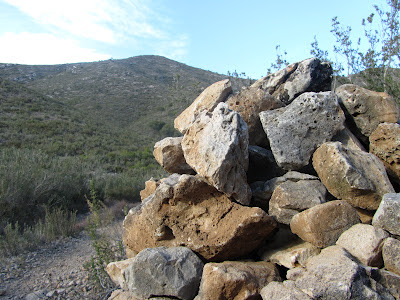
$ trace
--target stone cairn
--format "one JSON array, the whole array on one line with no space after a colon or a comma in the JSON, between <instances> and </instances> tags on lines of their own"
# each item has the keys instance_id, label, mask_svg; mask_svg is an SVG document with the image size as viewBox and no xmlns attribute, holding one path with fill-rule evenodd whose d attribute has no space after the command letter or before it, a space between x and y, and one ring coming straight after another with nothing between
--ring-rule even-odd
<instances>
[{"instance_id":1,"label":"stone cairn","mask_svg":"<svg viewBox=\"0 0 400 300\"><path fill-rule=\"evenodd\" d=\"M123 223L123 239L128 260L110 263L106 269L110 276L120 287L108 299L148 299L152 298L181 299L400 299L400 194L396 194L400 181L400 140L399 109L389 94L373 92L348 83L331 92L332 69L328 64L312 58L291 65L258 81L233 95L230 80L220 81L205 89L192 104L175 119L174 126L184 136L165 138L154 145L154 156L163 168L171 174L168 178L147 181L145 189L141 192L142 204L130 210Z\"/></svg>"}]
</instances>

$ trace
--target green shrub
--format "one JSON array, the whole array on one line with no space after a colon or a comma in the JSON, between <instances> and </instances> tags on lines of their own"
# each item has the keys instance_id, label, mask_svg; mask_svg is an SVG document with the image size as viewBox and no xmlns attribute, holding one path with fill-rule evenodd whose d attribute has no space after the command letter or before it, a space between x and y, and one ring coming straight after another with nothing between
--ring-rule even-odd
<instances>
[{"instance_id":1,"label":"green shrub","mask_svg":"<svg viewBox=\"0 0 400 300\"><path fill-rule=\"evenodd\" d=\"M88 165L77 157L52 157L40 151L34 150L12 148L0 150L0 160L2 163L0 166L0 219L2 223L14 223L18 221L21 225L26 224L33 225L35 221L45 214L44 207L52 209L57 207L72 210L82 209L87 206L84 200L84 196L88 191L88 184L90 176L90 170Z\"/></svg>"}]
</instances>

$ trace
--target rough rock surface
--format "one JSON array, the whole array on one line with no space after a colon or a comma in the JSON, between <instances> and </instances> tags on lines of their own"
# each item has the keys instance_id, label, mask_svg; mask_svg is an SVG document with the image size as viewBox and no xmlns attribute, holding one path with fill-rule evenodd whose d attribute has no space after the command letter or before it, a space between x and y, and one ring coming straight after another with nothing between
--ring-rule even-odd
<instances>
[{"instance_id":1,"label":"rough rock surface","mask_svg":"<svg viewBox=\"0 0 400 300\"><path fill-rule=\"evenodd\" d=\"M286 68L262 78L254 83L251 87L261 89L285 104L291 103L296 97L305 92L318 92L330 90L332 70L331 66L327 63L322 62L316 58L311 58L287 66Z\"/></svg>"},{"instance_id":2,"label":"rough rock surface","mask_svg":"<svg viewBox=\"0 0 400 300\"><path fill-rule=\"evenodd\" d=\"M374 92L352 84L346 84L338 87L335 91L346 114L346 117L350 120L349 124L350 128L361 141L367 142L369 137L379 124L384 122L395 123L399 120L399 110L393 98L386 93Z\"/></svg>"},{"instance_id":3,"label":"rough rock surface","mask_svg":"<svg viewBox=\"0 0 400 300\"><path fill-rule=\"evenodd\" d=\"M276 263L285 267L289 269L294 268L300 265L305 267L305 262L311 257L319 254L321 249L311 244L312 243L305 242L300 239L290 242L286 242L282 247L268 250L261 254L262 260L271 262Z\"/></svg>"},{"instance_id":4,"label":"rough rock surface","mask_svg":"<svg viewBox=\"0 0 400 300\"><path fill-rule=\"evenodd\" d=\"M385 239L389 236L388 233L381 229L365 224L356 224L341 234L341 235L337 241L336 244L341 246L347 250L351 254L359 260L362 264L369 266L378 267L382 267L383 263L382 254L382 249Z\"/></svg>"},{"instance_id":5,"label":"rough rock surface","mask_svg":"<svg viewBox=\"0 0 400 300\"><path fill-rule=\"evenodd\" d=\"M297 268L289 270L287 274L287 278L294 281L295 286L314 299L381 299L379 295L371 286L369 278L365 269L354 260L354 259L346 250L339 246L332 246L322 250L320 254L309 259L306 263L306 268Z\"/></svg>"},{"instance_id":6,"label":"rough rock surface","mask_svg":"<svg viewBox=\"0 0 400 300\"><path fill-rule=\"evenodd\" d=\"M391 272L382 269L372 268L367 270L369 277L374 280L380 284L389 291L392 296L397 300L400 299L400 276Z\"/></svg>"},{"instance_id":7,"label":"rough rock surface","mask_svg":"<svg viewBox=\"0 0 400 300\"><path fill-rule=\"evenodd\" d=\"M136 253L146 248L162 246L186 246L208 260L218 261L237 258L255 249L272 231L277 223L261 209L242 206L233 202L225 195L221 193L197 176L176 174L171 176L160 185L154 194L150 197L138 208L130 211L124 222L123 240L126 247Z\"/></svg>"},{"instance_id":8,"label":"rough rock surface","mask_svg":"<svg viewBox=\"0 0 400 300\"><path fill-rule=\"evenodd\" d=\"M270 300L274 299L285 300L313 300L307 294L303 292L295 286L293 282L289 281L281 282L277 282L275 281L270 283L261 290L261 295L263 300Z\"/></svg>"},{"instance_id":9,"label":"rough rock surface","mask_svg":"<svg viewBox=\"0 0 400 300\"><path fill-rule=\"evenodd\" d=\"M400 228L399 224L400 216L400 194L390 193L392 194L385 194L382 199L382 201L379 206L373 218L372 223L373 226L384 229L390 233L399 236L400 234Z\"/></svg>"},{"instance_id":10,"label":"rough rock surface","mask_svg":"<svg viewBox=\"0 0 400 300\"><path fill-rule=\"evenodd\" d=\"M388 238L384 243L382 253L385 266L387 270L397 274L398 275L400 275L400 241L396 239L392 238Z\"/></svg>"},{"instance_id":11,"label":"rough rock surface","mask_svg":"<svg viewBox=\"0 0 400 300\"><path fill-rule=\"evenodd\" d=\"M265 181L260 181L254 182L250 185L253 197L252 204L256 206L260 207L267 211L269 210L269 202L274 191L279 185L287 181L297 182L301 180L318 180L318 177L311 175L302 173L295 171L290 171L282 176L273 178L269 180Z\"/></svg>"},{"instance_id":12,"label":"rough rock surface","mask_svg":"<svg viewBox=\"0 0 400 300\"><path fill-rule=\"evenodd\" d=\"M345 128L337 133L332 139L332 141L336 141L340 142L345 146L351 149L357 150L366 151L364 146L362 144L353 133L349 130L347 126L345 126Z\"/></svg>"},{"instance_id":13,"label":"rough rock surface","mask_svg":"<svg viewBox=\"0 0 400 300\"><path fill-rule=\"evenodd\" d=\"M107 265L106 270L108 274L113 281L115 283L120 287L126 291L127 287L125 277L125 271L128 266L133 262L134 258L130 258L125 260L114 262L112 262Z\"/></svg>"},{"instance_id":14,"label":"rough rock surface","mask_svg":"<svg viewBox=\"0 0 400 300\"><path fill-rule=\"evenodd\" d=\"M230 299L235 300L256 299L259 295L262 288L270 282L282 280L277 269L274 264L265 262L252 262L230 261L226 261L221 263L209 263L204 266L199 293L195 300L207 300Z\"/></svg>"},{"instance_id":15,"label":"rough rock surface","mask_svg":"<svg viewBox=\"0 0 400 300\"><path fill-rule=\"evenodd\" d=\"M335 94L328 92L317 93L309 92L298 96L289 106L271 111L260 112L260 119L269 140L272 152L279 166L289 170L297 170L309 164L310 158L315 150L321 145L330 140L336 133L344 128L344 115L339 105Z\"/></svg>"},{"instance_id":16,"label":"rough rock surface","mask_svg":"<svg viewBox=\"0 0 400 300\"><path fill-rule=\"evenodd\" d=\"M384 164L389 175L390 175L400 184L400 125L391 123L382 123L378 125L375 131L373 131L369 138L370 144L369 152L377 156Z\"/></svg>"},{"instance_id":17,"label":"rough rock surface","mask_svg":"<svg viewBox=\"0 0 400 300\"><path fill-rule=\"evenodd\" d=\"M191 167L186 163L183 152L181 144L183 137L167 137L160 141L155 144L153 154L158 163L169 173L188 174L193 174L195 173Z\"/></svg>"},{"instance_id":18,"label":"rough rock surface","mask_svg":"<svg viewBox=\"0 0 400 300\"><path fill-rule=\"evenodd\" d=\"M246 123L243 121L238 113L229 109L225 103L220 103L212 113L202 112L185 134L182 143L182 147L186 161L197 173L205 178L218 190L232 197L238 202L245 205L250 204L251 191L247 181L246 172L248 168L248 135Z\"/></svg>"},{"instance_id":19,"label":"rough rock surface","mask_svg":"<svg viewBox=\"0 0 400 300\"><path fill-rule=\"evenodd\" d=\"M287 181L282 183L274 190L269 203L269 215L274 216L279 223L289 224L293 216L300 212L319 204L325 203L326 202L325 198L327 191L323 184L318 180L301 180L297 182Z\"/></svg>"},{"instance_id":20,"label":"rough rock surface","mask_svg":"<svg viewBox=\"0 0 400 300\"><path fill-rule=\"evenodd\" d=\"M163 247L143 249L133 260L133 262L125 269L126 287L135 297L148 298L152 296L164 296L175 297L186 300L193 299L197 294L201 278L204 265L200 258L188 248L184 247L173 247L169 248Z\"/></svg>"},{"instance_id":21,"label":"rough rock surface","mask_svg":"<svg viewBox=\"0 0 400 300\"><path fill-rule=\"evenodd\" d=\"M394 190L388 178L384 167L382 163L376 156L366 152L350 149L337 142L327 142L316 150L313 157L313 165L321 180L331 194L337 198L345 200L352 204L353 206L369 210L376 210L378 207L383 195L387 193L393 193Z\"/></svg>"},{"instance_id":22,"label":"rough rock surface","mask_svg":"<svg viewBox=\"0 0 400 300\"><path fill-rule=\"evenodd\" d=\"M323 248L334 244L340 235L350 227L360 222L359 216L353 207L345 201L337 200L315 206L298 214L293 217L290 223L290 227L293 233L297 234L301 239L310 243L318 247Z\"/></svg>"},{"instance_id":23,"label":"rough rock surface","mask_svg":"<svg viewBox=\"0 0 400 300\"><path fill-rule=\"evenodd\" d=\"M175 128L182 133L185 133L186 131L191 125L195 120L198 114L203 110L210 112L212 112L219 103L225 101L228 96L232 91L231 83L228 78L224 80L220 81L213 84L204 90L194 101L191 105L187 108L175 119L174 124Z\"/></svg>"},{"instance_id":24,"label":"rough rock surface","mask_svg":"<svg viewBox=\"0 0 400 300\"><path fill-rule=\"evenodd\" d=\"M262 127L259 117L259 113L263 111L271 110L285 106L281 101L270 95L261 89L253 87L249 87L241 90L240 92L229 97L226 102L231 110L237 111L248 126L249 138L249 145L256 145L267 146L268 144L266 135Z\"/></svg>"},{"instance_id":25,"label":"rough rock surface","mask_svg":"<svg viewBox=\"0 0 400 300\"><path fill-rule=\"evenodd\" d=\"M158 187L160 183L159 181L154 179L153 177L145 182L145 188L142 190L140 192L141 202L155 192L156 188Z\"/></svg>"}]
</instances>

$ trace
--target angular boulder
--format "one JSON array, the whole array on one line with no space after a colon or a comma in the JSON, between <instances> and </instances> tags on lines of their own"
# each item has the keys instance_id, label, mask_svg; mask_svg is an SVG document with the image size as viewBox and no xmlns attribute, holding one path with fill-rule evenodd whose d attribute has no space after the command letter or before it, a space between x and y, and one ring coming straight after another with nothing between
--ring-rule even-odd
<instances>
[{"instance_id":1,"label":"angular boulder","mask_svg":"<svg viewBox=\"0 0 400 300\"><path fill-rule=\"evenodd\" d=\"M372 223L373 226L384 229L390 233L399 236L400 234L400 228L399 224L400 216L400 194L391 193L383 195L382 201L379 206L373 218Z\"/></svg>"},{"instance_id":2,"label":"angular boulder","mask_svg":"<svg viewBox=\"0 0 400 300\"><path fill-rule=\"evenodd\" d=\"M325 203L326 202L325 198L327 191L324 185L318 180L301 180L296 182L288 181L281 183L274 191L269 202L269 215L275 217L278 222L289 225L293 216L300 212L319 204Z\"/></svg>"},{"instance_id":3,"label":"angular boulder","mask_svg":"<svg viewBox=\"0 0 400 300\"><path fill-rule=\"evenodd\" d=\"M322 250L320 254L309 259L306 263L306 268L297 268L289 270L287 274L288 279L294 281L294 285L313 299L381 299L380 295L372 288L369 278L365 269L354 260L354 259L346 250L339 246L332 246Z\"/></svg>"},{"instance_id":4,"label":"angular boulder","mask_svg":"<svg viewBox=\"0 0 400 300\"><path fill-rule=\"evenodd\" d=\"M383 263L382 254L382 249L385 239L389 236L388 233L381 229L365 224L356 224L341 234L339 238L336 243L345 249L362 263L368 266L378 267L382 267Z\"/></svg>"},{"instance_id":5,"label":"angular boulder","mask_svg":"<svg viewBox=\"0 0 400 300\"><path fill-rule=\"evenodd\" d=\"M382 253L385 266L386 269L398 275L400 275L400 241L396 239L392 238L389 238L385 240L383 247Z\"/></svg>"},{"instance_id":6,"label":"angular boulder","mask_svg":"<svg viewBox=\"0 0 400 300\"><path fill-rule=\"evenodd\" d=\"M263 111L271 110L285 106L281 101L270 95L261 89L253 87L248 87L240 91L240 92L229 97L226 102L229 108L239 113L242 118L246 123L248 127L249 137L249 144L254 145L267 146L268 144L266 135L262 127L259 117L259 113Z\"/></svg>"},{"instance_id":7,"label":"angular boulder","mask_svg":"<svg viewBox=\"0 0 400 300\"><path fill-rule=\"evenodd\" d=\"M399 183L400 183L400 125L392 123L381 123L372 133L369 138L370 144L369 152L377 156L384 164L389 175Z\"/></svg>"},{"instance_id":8,"label":"angular boulder","mask_svg":"<svg viewBox=\"0 0 400 300\"><path fill-rule=\"evenodd\" d=\"M245 207L233 202L224 194L217 191L199 176L185 175L179 176L175 174L163 181L152 196L148 198L139 207L130 210L124 221L123 240L128 250L137 253L146 248L164 246L170 247L185 246L193 250L207 260L218 261L237 258L250 252L257 248L266 237L272 232L276 225L274 219L266 214L262 209Z\"/></svg>"},{"instance_id":9,"label":"angular boulder","mask_svg":"<svg viewBox=\"0 0 400 300\"><path fill-rule=\"evenodd\" d=\"M360 222L359 216L353 207L345 201L337 200L321 204L313 207L295 215L291 220L290 225L291 231L299 236L303 240L308 242L318 247L323 248L334 244L342 233L354 225Z\"/></svg>"},{"instance_id":10,"label":"angular boulder","mask_svg":"<svg viewBox=\"0 0 400 300\"><path fill-rule=\"evenodd\" d=\"M153 154L158 163L169 173L188 174L195 174L194 170L186 163L183 152L181 144L183 137L167 137L160 141L155 144Z\"/></svg>"},{"instance_id":11,"label":"angular boulder","mask_svg":"<svg viewBox=\"0 0 400 300\"><path fill-rule=\"evenodd\" d=\"M154 179L155 178L151 178L145 182L145 188L142 190L140 192L141 202L155 192L156 188L158 187L160 183L159 181Z\"/></svg>"},{"instance_id":12,"label":"angular boulder","mask_svg":"<svg viewBox=\"0 0 400 300\"><path fill-rule=\"evenodd\" d=\"M207 179L210 184L214 186L217 190L224 193L233 198L240 203L246 205L250 204L251 191L247 181L246 172L248 168L248 135L246 123L243 121L238 113L229 109L225 103L220 103L212 113L202 112L185 134L182 143L182 147L186 161L197 173Z\"/></svg>"},{"instance_id":13,"label":"angular boulder","mask_svg":"<svg viewBox=\"0 0 400 300\"><path fill-rule=\"evenodd\" d=\"M352 121L348 122L350 130L362 141L367 144L368 138L378 125L383 122L396 123L399 118L399 110L396 103L392 97L385 93L371 91L356 85L350 84L346 84L338 87L335 91L346 114L347 119Z\"/></svg>"},{"instance_id":14,"label":"angular boulder","mask_svg":"<svg viewBox=\"0 0 400 300\"><path fill-rule=\"evenodd\" d=\"M271 149L276 160L279 166L288 170L297 170L309 164L311 156L316 149L325 142L330 141L335 134L344 128L344 115L339 105L335 94L328 92L315 93L314 92L304 93L298 97L289 105L285 107L271 111L265 111L260 113L260 120L269 140Z\"/></svg>"},{"instance_id":15,"label":"angular boulder","mask_svg":"<svg viewBox=\"0 0 400 300\"><path fill-rule=\"evenodd\" d=\"M232 91L231 83L228 78L226 79L215 83L208 87L195 99L193 103L182 112L174 121L174 127L179 131L184 134L191 125L195 120L198 114L203 110L210 112L214 110L218 103L225 101L228 96Z\"/></svg>"},{"instance_id":16,"label":"angular boulder","mask_svg":"<svg viewBox=\"0 0 400 300\"><path fill-rule=\"evenodd\" d=\"M156 248L149 248L142 251L134 258L132 263L125 269L125 276L127 289L135 296L140 298L145 299L155 296L162 296L175 297L180 299L189 300L194 298L198 292L199 285L202 275L204 264L196 254L186 247L174 247L170 248L162 247Z\"/></svg>"},{"instance_id":17,"label":"angular boulder","mask_svg":"<svg viewBox=\"0 0 400 300\"><path fill-rule=\"evenodd\" d=\"M322 62L316 58L312 58L288 65L287 67L275 73L266 76L255 82L251 87L261 89L285 104L290 104L296 97L305 92L314 92L329 91L331 87L331 81L332 69L329 63Z\"/></svg>"},{"instance_id":18,"label":"angular boulder","mask_svg":"<svg viewBox=\"0 0 400 300\"><path fill-rule=\"evenodd\" d=\"M204 267L198 296L194 299L199 300L224 299L240 300L249 299L257 299L260 295L261 289L270 282L282 280L277 269L274 264L265 262L252 262L226 261L221 263L207 263Z\"/></svg>"},{"instance_id":19,"label":"angular boulder","mask_svg":"<svg viewBox=\"0 0 400 300\"><path fill-rule=\"evenodd\" d=\"M355 207L370 210L376 210L384 194L395 192L387 176L385 168L381 161L375 155L362 151L350 149L337 142L327 142L317 149L313 156L313 166L321 180L331 194L337 198L345 200Z\"/></svg>"},{"instance_id":20,"label":"angular boulder","mask_svg":"<svg viewBox=\"0 0 400 300\"><path fill-rule=\"evenodd\" d=\"M370 278L374 280L380 284L389 291L389 292L396 300L400 299L400 276L388 271L382 269L372 268L366 271L369 273Z\"/></svg>"}]
</instances>

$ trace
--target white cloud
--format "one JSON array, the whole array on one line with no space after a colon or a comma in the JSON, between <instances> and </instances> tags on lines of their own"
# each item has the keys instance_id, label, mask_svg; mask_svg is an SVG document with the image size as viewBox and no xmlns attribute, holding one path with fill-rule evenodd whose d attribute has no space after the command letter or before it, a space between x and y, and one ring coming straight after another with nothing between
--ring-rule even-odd
<instances>
[{"instance_id":1,"label":"white cloud","mask_svg":"<svg viewBox=\"0 0 400 300\"><path fill-rule=\"evenodd\" d=\"M10 58L19 63L32 63L32 59L36 57L35 61L47 58L44 63L49 64L55 62L60 63L60 59L64 57L64 62L72 62L104 59L107 55L79 46L89 41L93 43L100 42L118 50L125 48L135 52L143 51L147 54L160 54L176 60L183 59L186 54L188 42L187 36L174 32L173 27L174 22L162 13L162 9L157 5L156 0L2 0L19 9L25 16L30 18L36 23L42 25L41 33L10 33L12 29L7 29L8 33L1 36L0 62Z\"/></svg>"},{"instance_id":2,"label":"white cloud","mask_svg":"<svg viewBox=\"0 0 400 300\"><path fill-rule=\"evenodd\" d=\"M24 13L34 19L37 23L50 26L56 29L61 30L78 37L87 38L107 43L116 43L120 39L128 37L156 38L157 39L165 37L166 33L151 24L153 21L157 22L162 19L141 0L50 0L3 0L7 3L16 7Z\"/></svg>"},{"instance_id":3,"label":"white cloud","mask_svg":"<svg viewBox=\"0 0 400 300\"><path fill-rule=\"evenodd\" d=\"M75 40L58 38L50 34L36 34L24 32L22 33L5 33L0 38L0 62L5 63L34 64L55 64L93 61L109 59L110 55L96 52L95 50L86 48L81 48Z\"/></svg>"}]
</instances>

